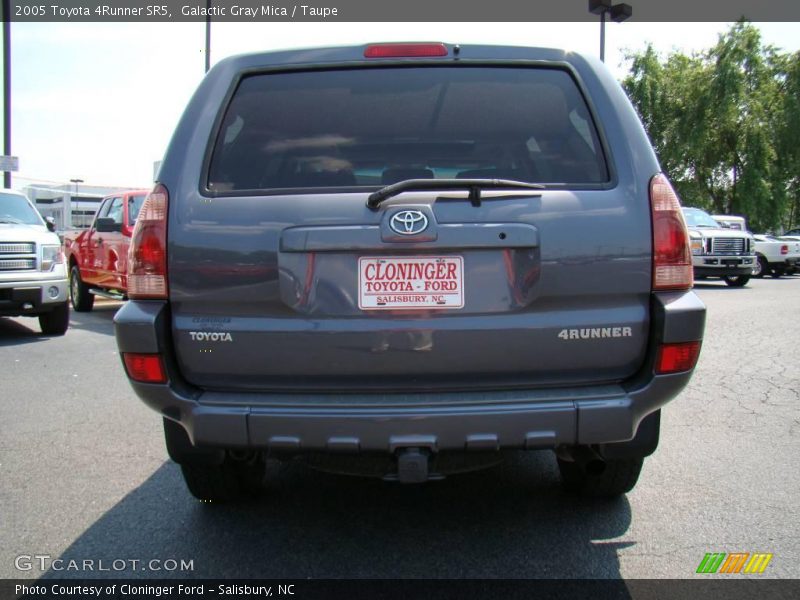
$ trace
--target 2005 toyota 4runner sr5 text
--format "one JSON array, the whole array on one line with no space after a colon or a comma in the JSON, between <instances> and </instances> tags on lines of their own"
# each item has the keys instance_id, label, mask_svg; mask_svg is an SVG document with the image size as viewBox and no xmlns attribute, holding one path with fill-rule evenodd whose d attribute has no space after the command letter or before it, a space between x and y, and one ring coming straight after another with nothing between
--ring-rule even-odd
<instances>
[{"instance_id":1,"label":"2005 toyota 4runner sr5 text","mask_svg":"<svg viewBox=\"0 0 800 600\"><path fill-rule=\"evenodd\" d=\"M164 158L155 186L139 213L129 252L128 302L115 317L116 336L127 374L139 398L163 416L167 447L195 497L215 501L230 500L262 480L266 458L302 458L315 465L415 483L492 462L506 449L554 449L565 488L589 495L612 496L630 491L659 439L660 409L686 385L698 360L706 309L692 291L692 253L678 198L663 174L640 122L619 85L597 60L555 50L434 44L377 44L368 46L255 54L224 59L209 72L185 111Z\"/></svg>"}]
</instances>

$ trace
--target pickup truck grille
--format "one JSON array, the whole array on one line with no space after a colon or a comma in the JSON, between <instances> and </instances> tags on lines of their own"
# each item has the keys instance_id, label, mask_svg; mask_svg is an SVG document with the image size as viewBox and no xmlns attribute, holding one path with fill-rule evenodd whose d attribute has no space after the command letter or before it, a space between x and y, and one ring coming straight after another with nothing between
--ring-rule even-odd
<instances>
[{"instance_id":1,"label":"pickup truck grille","mask_svg":"<svg viewBox=\"0 0 800 600\"><path fill-rule=\"evenodd\" d=\"M714 238L712 241L712 254L727 254L738 255L745 252L746 244L744 238Z\"/></svg>"},{"instance_id":2,"label":"pickup truck grille","mask_svg":"<svg viewBox=\"0 0 800 600\"><path fill-rule=\"evenodd\" d=\"M15 271L24 271L35 270L37 266L36 244L33 242L4 242L0 244L0 273Z\"/></svg>"},{"instance_id":3,"label":"pickup truck grille","mask_svg":"<svg viewBox=\"0 0 800 600\"><path fill-rule=\"evenodd\" d=\"M35 254L35 244L26 242L12 242L10 243L0 243L0 255L5 254Z\"/></svg>"},{"instance_id":4,"label":"pickup truck grille","mask_svg":"<svg viewBox=\"0 0 800 600\"><path fill-rule=\"evenodd\" d=\"M0 259L0 272L23 270L34 270L36 267L36 258L15 258L13 259Z\"/></svg>"}]
</instances>

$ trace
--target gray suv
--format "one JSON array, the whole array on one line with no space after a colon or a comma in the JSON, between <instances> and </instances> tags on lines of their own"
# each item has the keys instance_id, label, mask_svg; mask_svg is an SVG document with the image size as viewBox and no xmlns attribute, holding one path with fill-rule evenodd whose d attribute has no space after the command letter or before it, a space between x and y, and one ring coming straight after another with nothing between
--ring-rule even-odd
<instances>
[{"instance_id":1,"label":"gray suv","mask_svg":"<svg viewBox=\"0 0 800 600\"><path fill-rule=\"evenodd\" d=\"M590 496L618 496L634 487L644 460L658 445L660 410L691 378L703 338L705 307L692 291L692 251L679 203L625 94L600 62L572 53L546 49L429 44L388 44L256 54L224 59L207 74L178 124L153 188L139 214L129 253L128 302L115 317L116 337L127 375L138 397L163 416L168 453L180 465L190 492L202 500L227 501L261 482L266 458L297 459L326 468L415 483L495 462L505 449L554 449L565 487Z\"/></svg>"}]
</instances>

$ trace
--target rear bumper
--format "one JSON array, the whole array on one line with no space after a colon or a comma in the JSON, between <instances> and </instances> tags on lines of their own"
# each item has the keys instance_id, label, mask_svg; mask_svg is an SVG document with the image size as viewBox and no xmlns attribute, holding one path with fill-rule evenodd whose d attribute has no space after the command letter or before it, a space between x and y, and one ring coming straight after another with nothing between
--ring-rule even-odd
<instances>
[{"instance_id":1,"label":"rear bumper","mask_svg":"<svg viewBox=\"0 0 800 600\"><path fill-rule=\"evenodd\" d=\"M134 390L148 405L183 425L196 446L262 448L285 452L308 450L353 451L392 451L404 447L423 447L432 449L493 450L503 447L532 448L551 448L564 444L598 444L630 440L634 437L640 421L672 398L686 385L690 373L653 378L650 385L631 393L618 386L542 392L526 391L497 393L492 403L428 407L304 407L214 404L214 398L202 398L203 402L180 396L168 387L133 383ZM461 393L459 398L466 403L473 398ZM504 396L504 402L497 402L497 396Z\"/></svg>"},{"instance_id":2,"label":"rear bumper","mask_svg":"<svg viewBox=\"0 0 800 600\"><path fill-rule=\"evenodd\" d=\"M0 281L0 316L17 316L42 314L48 312L67 301L68 287L68 281L63 278L48 279L29 281Z\"/></svg>"},{"instance_id":3,"label":"rear bumper","mask_svg":"<svg viewBox=\"0 0 800 600\"><path fill-rule=\"evenodd\" d=\"M539 390L399 395L375 394L342 395L236 394L199 391L182 381L170 353L168 305L162 302L129 301L114 317L119 352L160 353L165 357L170 382L160 385L130 382L138 396L149 406L166 417L181 423L196 446L239 448L261 448L279 451L327 450L332 451L392 451L404 447L426 447L433 450L519 448L550 448L565 444L601 444L632 440L642 419L675 397L691 378L691 372L655 377L652 367L657 343L702 340L706 308L693 292L655 294L651 316L653 328L651 350L637 376L622 384Z\"/></svg>"}]
</instances>

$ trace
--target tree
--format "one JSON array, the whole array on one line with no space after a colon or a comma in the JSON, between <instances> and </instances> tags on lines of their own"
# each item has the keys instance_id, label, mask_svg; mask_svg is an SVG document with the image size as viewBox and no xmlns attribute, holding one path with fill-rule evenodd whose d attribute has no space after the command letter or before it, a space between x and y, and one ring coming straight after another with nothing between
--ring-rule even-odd
<instances>
[{"instance_id":1,"label":"tree","mask_svg":"<svg viewBox=\"0 0 800 600\"><path fill-rule=\"evenodd\" d=\"M771 47L762 45L759 30L743 20L719 37L717 44L708 51L690 56L674 52L662 61L650 45L642 53L630 55L631 67L623 85L640 115L666 172L686 204L705 208L713 212L745 215L754 230L776 228L784 220L791 192L796 202L800 186L795 176L794 187L789 184L790 173L797 173L797 165L781 154L789 145L790 130L785 121L789 112L800 120L800 102L787 103L787 88L794 86L796 100L800 85L800 69L796 55L793 62ZM792 65L795 70L788 73L786 65Z\"/></svg>"},{"instance_id":2,"label":"tree","mask_svg":"<svg viewBox=\"0 0 800 600\"><path fill-rule=\"evenodd\" d=\"M782 117L776 137L777 141L778 166L776 175L779 181L772 188L784 195L784 202L787 207L785 222L790 225L800 223L800 143L798 143L798 132L800 132L800 52L786 58L784 66L785 73L784 92L782 98Z\"/></svg>"}]
</instances>

